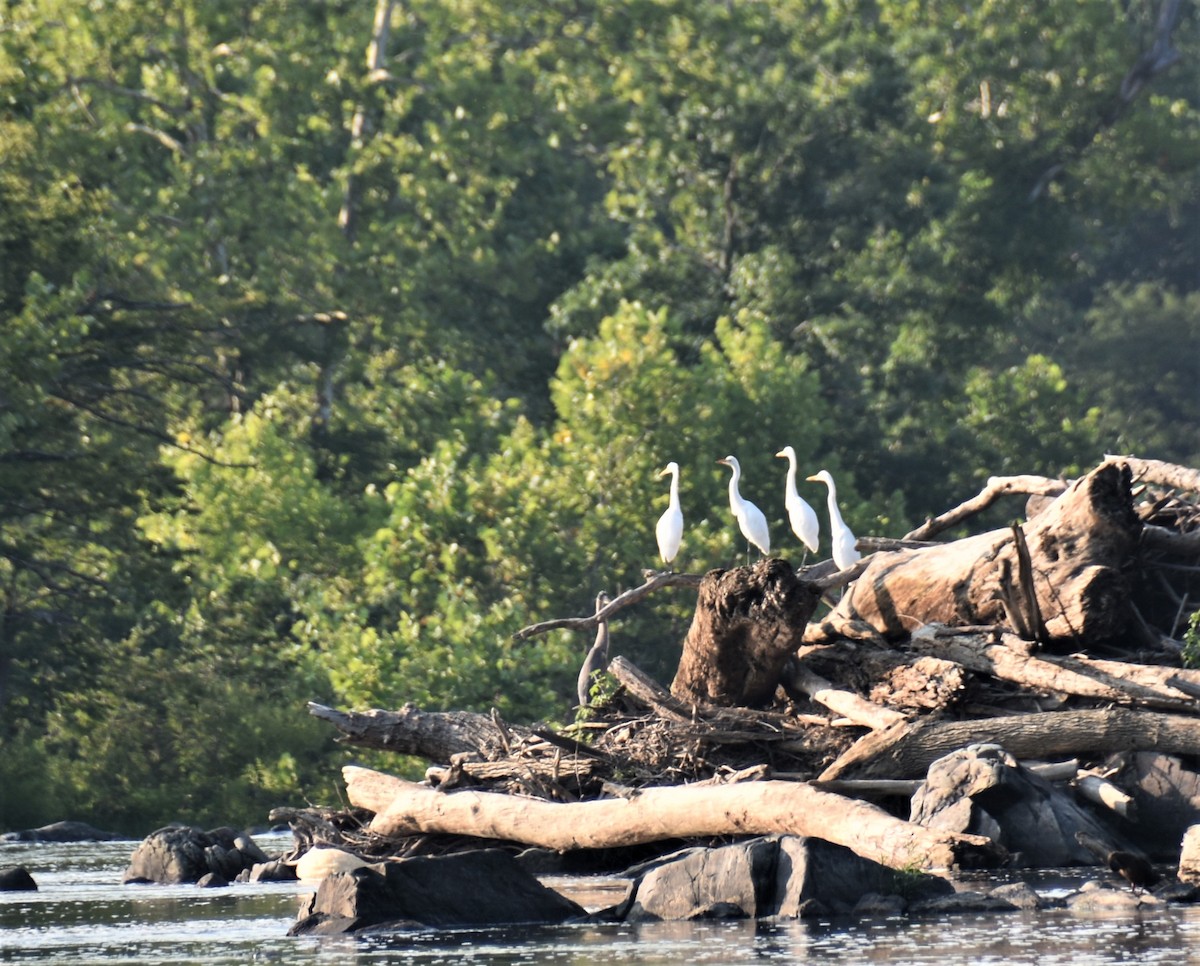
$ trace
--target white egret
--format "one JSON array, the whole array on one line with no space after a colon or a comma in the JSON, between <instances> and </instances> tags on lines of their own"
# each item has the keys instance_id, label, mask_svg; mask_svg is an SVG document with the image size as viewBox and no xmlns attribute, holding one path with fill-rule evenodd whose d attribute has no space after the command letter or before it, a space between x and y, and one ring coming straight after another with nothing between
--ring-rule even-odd
<instances>
[{"instance_id":1,"label":"white egret","mask_svg":"<svg viewBox=\"0 0 1200 966\"><path fill-rule=\"evenodd\" d=\"M832 553L834 561L839 570L843 570L853 565L861 559L861 554L856 547L856 537L844 521L837 504L836 488L832 475L826 470L822 470L813 476L808 476L806 480L825 483L828 488L827 502L832 536Z\"/></svg>"},{"instance_id":2,"label":"white egret","mask_svg":"<svg viewBox=\"0 0 1200 966\"><path fill-rule=\"evenodd\" d=\"M660 554L664 562L668 564L674 559L680 547L684 524L679 498L679 465L672 460L658 475L660 476L671 475L669 506L658 520L656 527L656 536Z\"/></svg>"},{"instance_id":3,"label":"white egret","mask_svg":"<svg viewBox=\"0 0 1200 966\"><path fill-rule=\"evenodd\" d=\"M739 461L731 455L716 462L731 467L732 473L729 485L729 497L730 507L744 537L765 555L769 553L770 541L767 521L763 513L757 506L740 495L739 484L741 473Z\"/></svg>"},{"instance_id":4,"label":"white egret","mask_svg":"<svg viewBox=\"0 0 1200 966\"><path fill-rule=\"evenodd\" d=\"M806 547L805 560L809 551L816 553L819 546L819 521L815 510L798 493L796 485L797 462L794 449L790 444L774 455L778 458L785 458L789 461L785 487L785 504L792 530Z\"/></svg>"}]
</instances>

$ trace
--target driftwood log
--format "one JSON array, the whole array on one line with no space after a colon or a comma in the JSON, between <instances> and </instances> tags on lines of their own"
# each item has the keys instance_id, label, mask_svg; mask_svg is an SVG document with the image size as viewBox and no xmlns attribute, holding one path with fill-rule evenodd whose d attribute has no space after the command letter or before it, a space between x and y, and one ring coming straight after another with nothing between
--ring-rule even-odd
<instances>
[{"instance_id":1,"label":"driftwood log","mask_svg":"<svg viewBox=\"0 0 1200 966\"><path fill-rule=\"evenodd\" d=\"M1132 507L1130 468L1124 464L1106 463L1071 485L1051 505L1019 529L1024 541L1010 529L993 531L930 547L877 554L819 630L823 639L837 638L846 625L866 624L888 638L901 638L927 624L1033 624L1035 614L1052 642L1100 641L1120 636L1130 624L1129 589L1121 569L1137 544L1143 526ZM1029 566L1022 566L1022 542L1029 552ZM1022 587L1022 573L1030 575Z\"/></svg>"},{"instance_id":2,"label":"driftwood log","mask_svg":"<svg viewBox=\"0 0 1200 966\"><path fill-rule=\"evenodd\" d=\"M375 812L371 830L390 837L442 831L517 842L558 850L614 848L659 841L733 834L748 835L787 833L820 837L893 868L989 867L1000 863L1005 853L983 837L933 831L897 818L872 805L794 782L753 781L734 784L645 788L623 797L562 805L485 792L463 791L447 793L349 765L343 772L351 803Z\"/></svg>"}]
</instances>

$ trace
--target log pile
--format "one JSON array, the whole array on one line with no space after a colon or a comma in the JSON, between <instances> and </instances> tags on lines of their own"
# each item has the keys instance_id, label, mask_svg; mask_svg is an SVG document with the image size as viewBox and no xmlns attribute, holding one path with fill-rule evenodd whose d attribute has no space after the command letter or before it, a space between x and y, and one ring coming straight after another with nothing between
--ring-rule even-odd
<instances>
[{"instance_id":1,"label":"log pile","mask_svg":"<svg viewBox=\"0 0 1200 966\"><path fill-rule=\"evenodd\" d=\"M969 827L949 828L906 820L909 799L933 780L930 765L966 747L999 745L1009 765L1058 762L1037 767L1092 813L1113 842L1161 854L1178 847L1181 830L1200 816L1200 672L1182 667L1188 618L1200 605L1200 471L1128 457L1111 457L1074 482L1021 476L993 479L979 495L897 540L862 540L863 562L839 574L827 562L796 572L781 558L703 575L655 574L641 587L598 603L595 614L526 627L523 638L560 626L593 632L664 585L696 587L698 605L669 691L620 656L610 663L611 694L567 729L508 724L495 715L398 711L347 712L312 704L310 712L333 723L348 744L420 757L430 764L420 784L353 767L345 775L350 802L371 817L364 832L400 850L416 836L465 836L569 851L778 832L820 836L895 868L988 865L1005 860L1005 848ZM1011 495L1027 497L1023 523L933 542ZM848 583L839 602L818 619L821 597ZM1152 833L1144 819L1147 808L1158 809Z\"/></svg>"}]
</instances>

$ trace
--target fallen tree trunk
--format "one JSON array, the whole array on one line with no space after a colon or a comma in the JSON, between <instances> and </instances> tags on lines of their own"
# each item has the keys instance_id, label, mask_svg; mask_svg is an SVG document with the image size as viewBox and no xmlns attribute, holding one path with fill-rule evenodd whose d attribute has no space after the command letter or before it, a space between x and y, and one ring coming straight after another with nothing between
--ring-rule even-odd
<instances>
[{"instance_id":1,"label":"fallen tree trunk","mask_svg":"<svg viewBox=\"0 0 1200 966\"><path fill-rule=\"evenodd\" d=\"M802 643L804 630L819 603L819 592L809 583L799 580L788 563L774 557L757 562L753 567L711 571L701 580L696 608L670 691L679 699L718 705L754 707L768 703L775 695L785 661Z\"/></svg>"},{"instance_id":2,"label":"fallen tree trunk","mask_svg":"<svg viewBox=\"0 0 1200 966\"><path fill-rule=\"evenodd\" d=\"M999 644L982 635L940 634L923 630L913 635L910 648L925 654L954 662L971 671L1014 683L1035 692L1053 692L1121 704L1187 711L1195 709L1195 701L1166 683L1170 673L1178 673L1178 669L1159 668L1116 662L1094 662L1055 656L1035 656L1027 653L1029 645L1013 635L999 632Z\"/></svg>"},{"instance_id":3,"label":"fallen tree trunk","mask_svg":"<svg viewBox=\"0 0 1200 966\"><path fill-rule=\"evenodd\" d=\"M932 762L953 751L982 741L1000 745L1017 758L1041 758L1058 755L1092 757L1115 751L1153 750L1169 754L1200 755L1200 719L1194 717L1117 708L1100 710L1061 711L952 722L925 720L904 723L865 736L821 773L820 780L851 778L922 778Z\"/></svg>"},{"instance_id":4,"label":"fallen tree trunk","mask_svg":"<svg viewBox=\"0 0 1200 966\"><path fill-rule=\"evenodd\" d=\"M428 787L349 765L343 771L351 803L377 813L369 826L374 833L395 837L421 833L448 833L509 841L563 851L587 848L613 848L675 839L735 835L790 834L813 836L841 845L892 868L948 869L988 867L1000 864L1005 854L984 837L932 831L899 819L874 806L793 782L755 781L726 785L647 787L627 797L563 804L470 790L443 794Z\"/></svg>"},{"instance_id":5,"label":"fallen tree trunk","mask_svg":"<svg viewBox=\"0 0 1200 966\"><path fill-rule=\"evenodd\" d=\"M432 762L449 762L453 755L472 752L488 759L506 755L513 740L531 737L530 729L506 726L495 717L471 712L425 712L408 703L398 711L372 710L361 712L346 712L309 701L308 711L313 716L330 722L343 734L339 740L348 744L420 757Z\"/></svg>"},{"instance_id":6,"label":"fallen tree trunk","mask_svg":"<svg viewBox=\"0 0 1200 966\"><path fill-rule=\"evenodd\" d=\"M1036 600L1025 602L1025 612L1040 614L1051 642L1101 641L1120 635L1130 622L1129 593L1122 569L1136 545L1143 526L1133 510L1129 467L1108 462L1069 486L1065 493L1023 527ZM1012 600L1022 599L1020 545L1010 529L993 531L932 547L878 554L821 627L828 638L857 635L856 626L865 623L887 637L902 637L926 624L971 625L1009 623Z\"/></svg>"}]
</instances>

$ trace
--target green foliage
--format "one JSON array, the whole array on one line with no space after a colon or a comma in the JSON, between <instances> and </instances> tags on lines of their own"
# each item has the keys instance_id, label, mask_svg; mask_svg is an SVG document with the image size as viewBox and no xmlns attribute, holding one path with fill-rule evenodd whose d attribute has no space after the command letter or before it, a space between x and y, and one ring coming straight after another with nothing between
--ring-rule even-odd
<instances>
[{"instance_id":1,"label":"green foliage","mask_svg":"<svg viewBox=\"0 0 1200 966\"><path fill-rule=\"evenodd\" d=\"M1200 666L1200 610L1192 613L1184 636L1183 663L1185 667L1193 668Z\"/></svg>"},{"instance_id":2,"label":"green foliage","mask_svg":"<svg viewBox=\"0 0 1200 966\"><path fill-rule=\"evenodd\" d=\"M395 6L382 70L369 70L373 4L44 3L13 6L0 34L0 520L0 784L13 791L41 773L37 797L55 817L85 812L126 828L183 817L254 821L281 798L323 798L340 754L302 712L303 701L498 709L511 718L564 716L587 642L562 632L516 644L512 632L541 618L589 612L597 590L621 591L658 564L652 529L667 500L661 467L679 461L686 534L675 568L696 571L737 562L745 549L727 510L725 454L743 462L743 493L766 511L778 553L801 552L783 519L781 446L795 446L804 474L830 468L852 527L892 535L960 500L993 472L1075 473L1109 449L1195 464L1197 331L1196 240L1200 201L1196 15L1185 11L1170 40L1180 59L1124 99L1121 86L1153 38L1157 5L1009 0L963 5L645 0L628 5L417 1ZM613 622L613 650L669 677L691 608L685 594L664 594ZM0 824L34 824L30 793L0 798Z\"/></svg>"}]
</instances>

